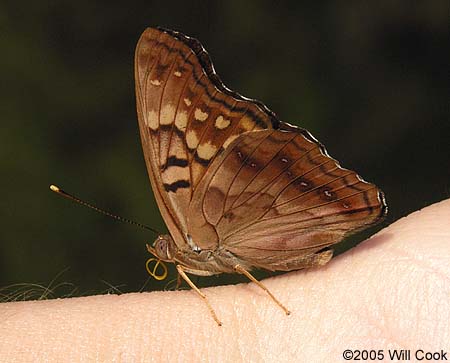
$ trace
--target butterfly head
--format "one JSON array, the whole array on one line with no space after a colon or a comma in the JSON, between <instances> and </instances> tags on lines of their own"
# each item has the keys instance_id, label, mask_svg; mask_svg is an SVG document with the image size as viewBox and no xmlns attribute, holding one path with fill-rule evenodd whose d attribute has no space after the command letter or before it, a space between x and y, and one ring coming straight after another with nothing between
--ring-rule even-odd
<instances>
[{"instance_id":1,"label":"butterfly head","mask_svg":"<svg viewBox=\"0 0 450 363\"><path fill-rule=\"evenodd\" d=\"M163 261L173 261L173 258L176 252L175 249L175 244L173 238L169 235L160 235L154 242L152 246L146 245L149 252L159 259Z\"/></svg>"}]
</instances>

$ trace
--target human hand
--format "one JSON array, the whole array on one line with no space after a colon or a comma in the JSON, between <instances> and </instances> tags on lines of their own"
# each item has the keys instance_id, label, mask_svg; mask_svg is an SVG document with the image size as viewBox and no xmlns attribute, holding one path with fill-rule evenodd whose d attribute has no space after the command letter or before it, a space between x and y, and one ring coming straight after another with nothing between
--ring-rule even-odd
<instances>
[{"instance_id":1,"label":"human hand","mask_svg":"<svg viewBox=\"0 0 450 363\"><path fill-rule=\"evenodd\" d=\"M293 272L265 280L264 284L293 312L287 317L265 293L252 283L203 289L224 325L219 328L210 315L206 306L193 291L138 293L0 304L0 362L69 362L216 361L334 362L343 361L344 350L383 350L384 360L389 361L389 350L410 349L412 361L416 351L447 351L450 358L450 199L426 208L396 222L353 249L337 257L322 268Z\"/></svg>"}]
</instances>

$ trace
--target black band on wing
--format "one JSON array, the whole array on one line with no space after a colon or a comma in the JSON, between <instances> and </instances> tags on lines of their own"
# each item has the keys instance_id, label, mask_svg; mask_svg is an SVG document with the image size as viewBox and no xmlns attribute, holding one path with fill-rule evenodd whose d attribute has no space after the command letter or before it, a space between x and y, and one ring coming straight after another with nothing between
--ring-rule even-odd
<instances>
[{"instance_id":1,"label":"black band on wing","mask_svg":"<svg viewBox=\"0 0 450 363\"><path fill-rule=\"evenodd\" d=\"M178 158L175 156L170 156L165 163L161 166L161 170L164 170L171 166L187 167L188 165L188 160L180 158Z\"/></svg>"},{"instance_id":2,"label":"black band on wing","mask_svg":"<svg viewBox=\"0 0 450 363\"><path fill-rule=\"evenodd\" d=\"M167 192L176 192L178 189L183 188L189 188L190 186L190 182L186 180L179 180L177 181L169 184L165 183L163 184L164 188Z\"/></svg>"},{"instance_id":3,"label":"black band on wing","mask_svg":"<svg viewBox=\"0 0 450 363\"><path fill-rule=\"evenodd\" d=\"M194 155L194 157L195 161L196 161L200 164L206 167L207 166L208 166L211 160L210 159L206 159L202 158L198 155L197 150Z\"/></svg>"}]
</instances>

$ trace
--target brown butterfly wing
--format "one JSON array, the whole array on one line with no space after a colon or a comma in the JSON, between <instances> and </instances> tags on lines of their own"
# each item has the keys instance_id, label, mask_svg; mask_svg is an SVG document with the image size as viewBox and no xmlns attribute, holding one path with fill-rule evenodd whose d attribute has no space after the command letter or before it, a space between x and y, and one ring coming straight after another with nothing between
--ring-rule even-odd
<instances>
[{"instance_id":1,"label":"brown butterfly wing","mask_svg":"<svg viewBox=\"0 0 450 363\"><path fill-rule=\"evenodd\" d=\"M211 165L207 175L194 192L189 213L188 227L193 239L202 248L223 248L250 265L271 270L290 270L305 267L317 262L310 260L315 253L341 240L347 235L379 221L383 216L386 210L383 194L375 185L365 182L354 172L340 167L337 161L328 156L324 148L308 133L304 130L282 123L279 130L266 130L243 134L218 158ZM215 231L217 237L202 241L203 230Z\"/></svg>"},{"instance_id":2,"label":"brown butterfly wing","mask_svg":"<svg viewBox=\"0 0 450 363\"><path fill-rule=\"evenodd\" d=\"M379 220L386 210L381 191L375 185L365 182L354 172L341 168L336 161L328 156L322 146L306 131L281 122L260 102L247 99L227 89L215 73L209 57L198 41L173 31L148 28L140 38L136 51L135 64L137 105L140 129L145 158L152 185L160 210L177 245L182 249L192 248L191 239L200 249L227 250L249 265L275 270L289 270L317 263L316 252L339 241L345 236ZM324 260L332 254L324 254Z\"/></svg>"},{"instance_id":3,"label":"brown butterfly wing","mask_svg":"<svg viewBox=\"0 0 450 363\"><path fill-rule=\"evenodd\" d=\"M209 56L198 41L175 31L149 28L142 35L136 48L135 61L136 94L139 124L144 155L152 186L159 208L174 239L179 247L185 244L188 231L187 218L189 207L195 189L207 172L210 164L220 154L242 133L255 130L272 129L275 116L259 102L246 99L226 88L215 73Z\"/></svg>"}]
</instances>

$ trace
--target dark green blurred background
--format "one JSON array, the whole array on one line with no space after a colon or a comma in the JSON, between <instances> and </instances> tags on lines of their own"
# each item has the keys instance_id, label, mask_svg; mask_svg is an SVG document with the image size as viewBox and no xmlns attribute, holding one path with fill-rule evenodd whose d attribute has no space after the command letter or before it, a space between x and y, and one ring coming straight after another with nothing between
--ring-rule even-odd
<instances>
[{"instance_id":1,"label":"dark green blurred background","mask_svg":"<svg viewBox=\"0 0 450 363\"><path fill-rule=\"evenodd\" d=\"M326 145L330 154L385 190L390 209L386 224L426 205L450 197L450 169L448 5L447 1L410 2L375 1L294 2L234 1L152 1L118 2L94 1L3 2L0 6L0 48L1 172L0 286L23 283L48 285L56 276L51 296L74 295L112 291L111 285L122 291L140 291L148 277L143 266L147 258L145 243L155 239L150 233L115 221L76 205L50 192L48 186L53 183L119 215L140 221L161 230L165 229L152 195L142 155L135 110L133 67L134 47L141 32L148 26L162 25L198 38L210 53L217 71L227 86L245 95L263 101L284 120L306 128ZM33 285L27 291L17 285L8 291L22 291L15 298L32 298ZM163 289L167 282L150 281L144 289ZM211 278L202 284L224 283L220 278Z\"/></svg>"}]
</instances>

